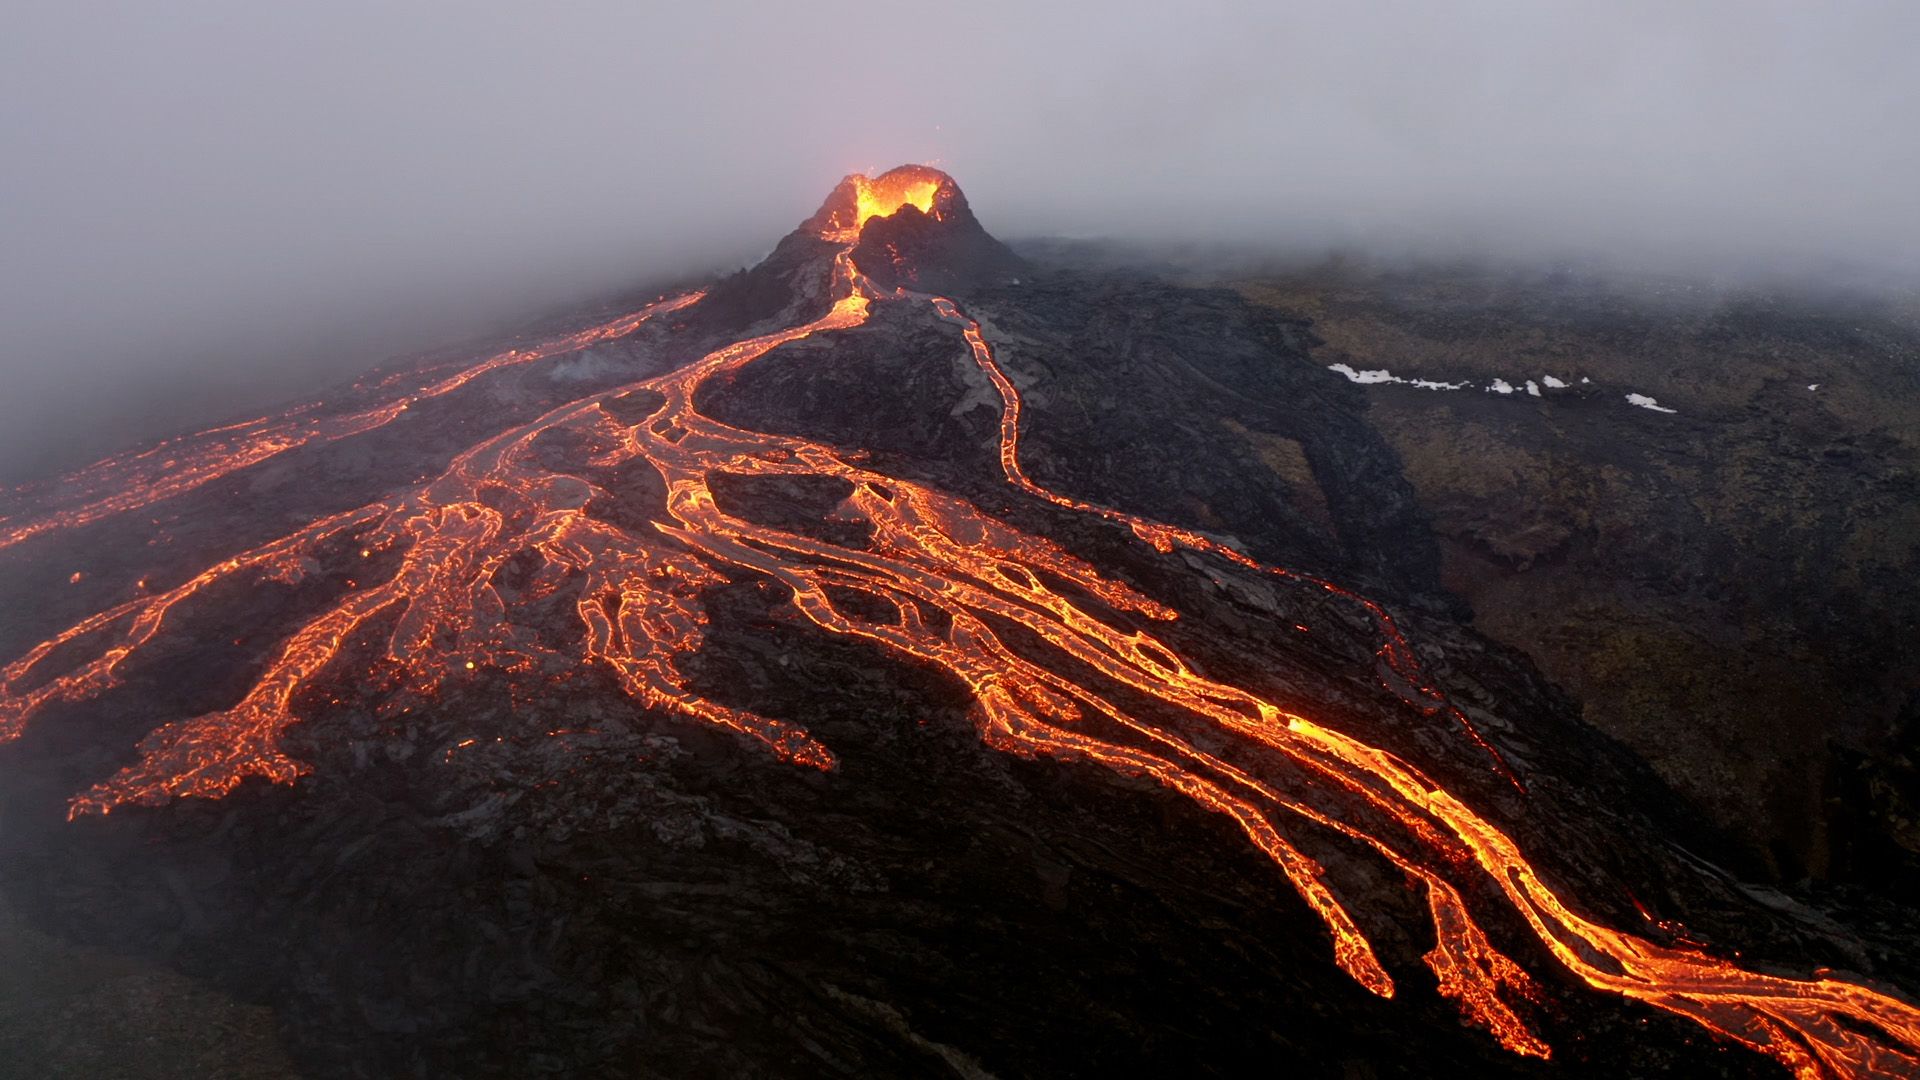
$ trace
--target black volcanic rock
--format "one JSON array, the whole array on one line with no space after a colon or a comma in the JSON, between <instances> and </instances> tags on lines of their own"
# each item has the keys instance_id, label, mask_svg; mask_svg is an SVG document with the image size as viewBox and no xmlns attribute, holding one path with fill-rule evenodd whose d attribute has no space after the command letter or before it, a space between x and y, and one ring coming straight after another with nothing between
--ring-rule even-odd
<instances>
[{"instance_id":1,"label":"black volcanic rock","mask_svg":"<svg viewBox=\"0 0 1920 1080\"><path fill-rule=\"evenodd\" d=\"M953 676L805 620L788 582L732 567L698 585L700 644L675 661L691 693L802 726L839 756L833 773L791 767L729 730L626 697L607 664L573 663L534 688L487 667L431 696L401 697L385 649L394 616L374 620L302 700L285 748L313 771L292 788L248 782L231 795L66 822L64 798L114 769L168 710L229 703L287 627L335 594L339 574L228 588L182 610L164 652L129 659L120 689L60 705L0 753L0 889L40 926L182 970L277 1011L299 1067L313 1076L1241 1076L1757 1076L1777 1070L1670 1015L1595 993L1558 971L1517 915L1494 905L1485 929L1540 981L1523 1010L1556 1048L1549 1064L1516 1057L1461 1019L1421 960L1434 943L1423 900L1369 850L1330 829L1289 831L1363 923L1400 993L1375 998L1334 966L1326 932L1284 877L1229 819L1138 775L989 748L970 691ZM1018 491L1001 476L998 397L959 333L920 296L878 298L865 325L794 341L699 389L698 410L747 431L802 434L894 478L922 479L1058 546L1181 613L1151 629L1200 671L1304 710L1421 768L1509 832L1586 916L1652 935L1643 904L1712 948L1797 972L1824 966L1897 980L1915 970L1910 913L1869 899L1841 919L1799 894L1754 888L1720 869L1738 853L1519 652L1476 631L1446 593L1434 523L1361 390L1315 365L1307 326L1232 295L1128 275L1034 271L985 233L944 174L931 205L868 219L851 257L878 286L957 295L1023 393L1028 471L1060 492L1199 528L1268 559L1360 586L1396 616L1433 679L1508 758L1527 793L1501 777L1449 716L1410 703L1384 671L1377 625L1318 585L1144 544L1123 526ZM248 498L210 489L143 514L0 560L0 645L6 658L73 619L44 599L72 562L94 567L68 606L124 596L151 562L179 576L320 511L338 510L444 466L457 450L569 402L696 359L703 349L818 317L832 300L833 260L859 211L852 177L762 264L718 283L682 317L606 346L569 378L512 370L418 411L374 446L320 446L240 475ZM534 442L529 454L597 485L590 516L670 544L660 472L595 462L596 447L650 418L665 397L641 390L598 406L613 423ZM718 511L804 537L857 547L871 526L842 512L851 481L774 472L721 474L709 484ZM536 561L503 567L493 583L542 642L578 641L580 586L540 572Z\"/></svg>"},{"instance_id":2,"label":"black volcanic rock","mask_svg":"<svg viewBox=\"0 0 1920 1080\"><path fill-rule=\"evenodd\" d=\"M804 226L788 234L764 260L716 282L687 316L686 323L698 333L710 335L746 330L761 332L803 323L823 314L831 305L832 259L839 246Z\"/></svg>"},{"instance_id":3,"label":"black volcanic rock","mask_svg":"<svg viewBox=\"0 0 1920 1080\"><path fill-rule=\"evenodd\" d=\"M986 231L974 215L961 189L942 173L929 213L907 204L891 215L868 220L853 254L854 263L880 286L943 294L965 294L984 286L1003 284L1023 273L1024 261Z\"/></svg>"},{"instance_id":4,"label":"black volcanic rock","mask_svg":"<svg viewBox=\"0 0 1920 1080\"><path fill-rule=\"evenodd\" d=\"M1369 425L1395 448L1441 547L1445 586L1472 604L1476 629L1526 650L1551 678L1581 699L1584 719L1625 742L1752 853L1747 863L1772 880L1858 884L1920 898L1920 730L1912 697L1920 686L1920 467L1920 321L1883 297L1584 273L1580 278L1478 266L1392 267L1321 265L1238 275L1232 283L1251 300L1313 317L1312 362L1450 383L1556 377L1540 397L1381 384L1364 387ZM1650 393L1677 413L1653 413L1624 404L1626 392Z\"/></svg>"},{"instance_id":5,"label":"black volcanic rock","mask_svg":"<svg viewBox=\"0 0 1920 1080\"><path fill-rule=\"evenodd\" d=\"M1018 277L1024 264L1007 248L988 234L966 209L964 199L955 192L960 216L934 217L908 205L887 218L876 218L863 230L861 242L854 252L854 262L878 284L940 294L964 294L984 285L997 285Z\"/></svg>"}]
</instances>

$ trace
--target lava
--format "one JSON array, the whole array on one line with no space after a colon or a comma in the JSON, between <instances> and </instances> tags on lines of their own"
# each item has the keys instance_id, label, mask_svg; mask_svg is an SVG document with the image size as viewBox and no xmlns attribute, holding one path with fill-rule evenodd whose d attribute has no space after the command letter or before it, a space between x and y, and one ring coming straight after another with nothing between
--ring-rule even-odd
<instances>
[{"instance_id":1,"label":"lava","mask_svg":"<svg viewBox=\"0 0 1920 1080\"><path fill-rule=\"evenodd\" d=\"M870 180L864 177L856 178L856 226L863 226L870 218L890 216L909 204L923 213L930 213L942 180L937 177L896 170L878 179Z\"/></svg>"},{"instance_id":2,"label":"lava","mask_svg":"<svg viewBox=\"0 0 1920 1080\"><path fill-rule=\"evenodd\" d=\"M1367 935L1367 913L1350 910L1293 829L1351 839L1424 893L1436 943L1424 958L1438 991L1512 1052L1546 1059L1553 1051L1526 1016L1541 987L1484 929L1472 906L1497 898L1568 978L1676 1014L1772 1058L1802 1078L1920 1074L1920 1011L1889 993L1833 977L1795 978L1755 971L1690 945L1665 945L1594 922L1532 866L1509 835L1411 763L1244 688L1208 677L1148 629L1180 614L1062 549L935 488L868 468L864 454L721 423L695 408L698 391L787 343L862 326L875 303L922 304L958 330L1001 398L1000 463L1010 485L1069 510L1114 520L1161 554L1179 549L1323 590L1363 606L1381 633L1380 658L1424 715L1449 714L1509 780L1513 771L1422 672L1411 647L1384 608L1337 585L1264 564L1200 534L1073 499L1031 481L1020 462L1021 400L978 323L950 299L877 288L852 261L863 224L908 206L938 216L945 175L915 166L876 178L850 177L856 197L819 226L833 244L831 308L810 322L728 344L675 371L571 401L472 446L433 479L223 560L168 591L142 594L72 625L0 670L0 743L17 738L49 704L97 698L215 583L294 579L331 563L358 567L339 598L287 635L238 702L220 711L165 723L146 738L134 763L70 801L73 817L185 796L222 797L250 776L287 784L309 770L280 747L302 691L327 678L344 647L385 626L384 652L422 694L482 665L536 686L586 664L609 672L636 704L735 731L798 766L833 771L834 753L797 725L726 706L691 689L677 661L701 647L707 623L702 594L731 575L752 574L786 586L794 611L827 632L859 638L949 673L971 689L982 740L1009 753L1085 762L1152 780L1226 817L1276 866L1329 931L1334 962L1371 993L1391 998L1398 989ZM454 390L487 369L535 357L509 352L382 406L330 421L302 414L260 421L101 464L75 480L73 505L0 532L0 546L152 503L314 440L343 438L389 422L410 401ZM710 483L716 474L833 478L851 491L835 516L868 526L864 545L841 544L757 523L721 510ZM666 494L644 522L602 512L639 469L655 473ZM523 613L532 603L571 596L578 638L563 648L534 632ZM655 313L696 303L694 293L567 339L542 355L621 335ZM541 447L570 446L578 462L559 469ZM534 567L526 584L501 585L507 567Z\"/></svg>"},{"instance_id":3,"label":"lava","mask_svg":"<svg viewBox=\"0 0 1920 1080\"><path fill-rule=\"evenodd\" d=\"M702 296L697 292L661 300L610 321L528 349L510 349L399 397L360 410L336 416L311 416L312 405L274 417L255 419L169 440L144 451L110 457L63 479L49 509L40 515L0 517L0 551L42 535L87 525L184 494L295 449L337 441L370 432L398 419L417 403L450 394L492 371L577 352L594 344L627 336L652 317L689 306Z\"/></svg>"},{"instance_id":4,"label":"lava","mask_svg":"<svg viewBox=\"0 0 1920 1080\"><path fill-rule=\"evenodd\" d=\"M951 189L952 180L943 173L927 167L908 165L891 170L877 177L854 174L845 180L835 197L820 231L823 238L852 247L858 241L861 230L871 218L892 216L908 205L937 219L944 214L941 204L943 192Z\"/></svg>"}]
</instances>

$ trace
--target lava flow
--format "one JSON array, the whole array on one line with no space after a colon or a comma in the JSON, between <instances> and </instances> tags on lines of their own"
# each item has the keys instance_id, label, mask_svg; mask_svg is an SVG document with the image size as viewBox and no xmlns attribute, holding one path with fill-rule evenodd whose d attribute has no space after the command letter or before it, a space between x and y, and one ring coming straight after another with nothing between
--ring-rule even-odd
<instances>
[{"instance_id":1,"label":"lava flow","mask_svg":"<svg viewBox=\"0 0 1920 1080\"><path fill-rule=\"evenodd\" d=\"M311 406L273 417L258 418L170 440L143 451L107 458L62 480L49 508L39 514L0 517L0 551L45 534L87 525L196 490L212 482L301 447L333 442L370 432L391 423L421 401L448 395L492 371L577 352L595 344L625 337L654 316L688 306L701 298L697 292L662 300L610 321L528 349L510 349L396 398L340 415L313 416Z\"/></svg>"},{"instance_id":2,"label":"lava flow","mask_svg":"<svg viewBox=\"0 0 1920 1080\"><path fill-rule=\"evenodd\" d=\"M811 321L722 346L679 370L574 400L470 448L434 479L219 562L174 588L111 607L46 640L0 672L0 743L17 737L48 704L92 699L114 686L185 605L219 582L294 578L345 557L381 567L286 637L240 701L218 712L163 724L143 741L138 761L71 800L73 816L189 795L219 798L251 776L287 784L309 769L280 746L301 691L317 684L348 645L386 626L385 653L425 693L478 664L536 683L586 663L608 670L637 703L736 731L800 766L833 770L834 753L794 724L723 705L692 690L675 662L703 645L703 592L729 574L753 573L787 587L795 610L825 631L863 639L951 674L971 689L983 740L1007 752L1087 762L1155 781L1228 817L1281 871L1330 931L1335 962L1370 992L1390 998L1397 990L1363 923L1287 829L1323 830L1358 843L1425 893L1436 943L1424 958L1439 991L1512 1052L1546 1058L1551 1048L1526 1018L1536 979L1493 943L1470 904L1500 902L1532 933L1534 948L1579 982L1674 1013L1773 1058L1800 1077L1920 1075L1920 1011L1891 994L1833 977L1795 978L1757 972L1696 948L1664 945L1595 923L1539 874L1505 832L1408 762L1240 687L1206 677L1169 645L1138 627L1179 614L1039 536L1017 530L958 497L866 467L863 457L804 439L729 426L698 411L698 391L787 343L862 326L876 303L923 304L958 329L1001 398L1000 463L1013 486L1070 510L1116 520L1160 553L1181 549L1326 590L1363 605L1380 631L1382 661L1411 687L1422 713L1448 712L1510 780L1500 756L1429 681L1385 609L1332 584L1266 565L1203 535L1058 495L1030 480L1020 463L1021 401L980 326L951 299L879 288L860 271L853 254L867 222L913 209L938 221L958 189L937 171L913 166L872 179L851 176L818 223L832 255L830 308ZM369 430L418 397L449 392L491 366L533 358L507 353L392 404L330 422L287 417L101 465L82 475L76 507L0 531L0 546L154 501L300 444ZM851 490L835 516L868 528L863 547L772 527L723 511L710 484L716 475L837 479ZM561 649L515 617L538 600L565 596L578 616L576 643ZM647 522L602 511L635 486L615 482L644 468L656 472L666 494ZM585 336L617 337L654 312L695 304L698 294L669 300ZM550 465L556 444L579 456L571 470ZM502 585L507 567L533 567L524 584Z\"/></svg>"}]
</instances>

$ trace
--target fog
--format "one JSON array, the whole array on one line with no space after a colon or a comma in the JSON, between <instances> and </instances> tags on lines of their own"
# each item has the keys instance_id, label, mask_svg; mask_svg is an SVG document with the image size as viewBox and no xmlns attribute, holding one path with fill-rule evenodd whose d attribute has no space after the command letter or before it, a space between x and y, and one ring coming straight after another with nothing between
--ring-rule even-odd
<instances>
[{"instance_id":1,"label":"fog","mask_svg":"<svg viewBox=\"0 0 1920 1080\"><path fill-rule=\"evenodd\" d=\"M1098 236L1525 259L1593 257L1708 274L1785 267L1816 276L1839 266L1904 281L1920 248L1920 9L1905 3L1116 4L769 4L222 2L120 5L76 2L11 6L0 49L0 475L18 476L351 374L384 355L485 332L554 305L737 263L767 249L846 173L926 160L954 174L988 228L1002 236Z\"/></svg>"}]
</instances>

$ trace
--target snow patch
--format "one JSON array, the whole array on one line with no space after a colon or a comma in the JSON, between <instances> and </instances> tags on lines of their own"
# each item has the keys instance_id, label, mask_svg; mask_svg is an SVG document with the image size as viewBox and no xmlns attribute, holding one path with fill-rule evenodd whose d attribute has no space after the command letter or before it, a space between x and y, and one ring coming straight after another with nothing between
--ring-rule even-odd
<instances>
[{"instance_id":1,"label":"snow patch","mask_svg":"<svg viewBox=\"0 0 1920 1080\"><path fill-rule=\"evenodd\" d=\"M1472 383L1464 382L1454 383L1423 379L1409 379L1397 376L1384 369L1359 371L1344 363L1329 364L1329 369L1345 376L1352 382L1363 385L1394 384L1410 385L1418 388L1434 390L1455 390L1469 388Z\"/></svg>"},{"instance_id":2,"label":"snow patch","mask_svg":"<svg viewBox=\"0 0 1920 1080\"><path fill-rule=\"evenodd\" d=\"M1376 384L1400 381L1387 370L1378 370L1358 371L1344 363L1330 364L1330 369L1346 376L1350 381L1361 384Z\"/></svg>"},{"instance_id":3,"label":"snow patch","mask_svg":"<svg viewBox=\"0 0 1920 1080\"><path fill-rule=\"evenodd\" d=\"M1346 363L1329 364L1329 370L1339 373L1354 383L1364 385L1398 384L1433 390L1459 390L1474 387L1472 382L1446 382L1427 379L1411 379L1398 376L1385 369L1359 370ZM1568 388L1571 383L1551 375L1543 375L1537 380L1525 379L1517 386L1503 378L1494 378L1483 388L1487 392L1510 396L1521 393L1537 398L1545 398L1542 387L1555 390ZM1677 414L1678 410L1660 405L1654 397L1637 393L1627 393L1625 397L1628 403L1637 407L1668 414ZM1581 377L1579 383L1591 385L1591 378ZM1807 389L1816 390L1819 384L1811 384Z\"/></svg>"},{"instance_id":4,"label":"snow patch","mask_svg":"<svg viewBox=\"0 0 1920 1080\"><path fill-rule=\"evenodd\" d=\"M1806 388L1809 391L1817 391L1821 384L1817 383L1813 384L1808 384Z\"/></svg>"}]
</instances>

